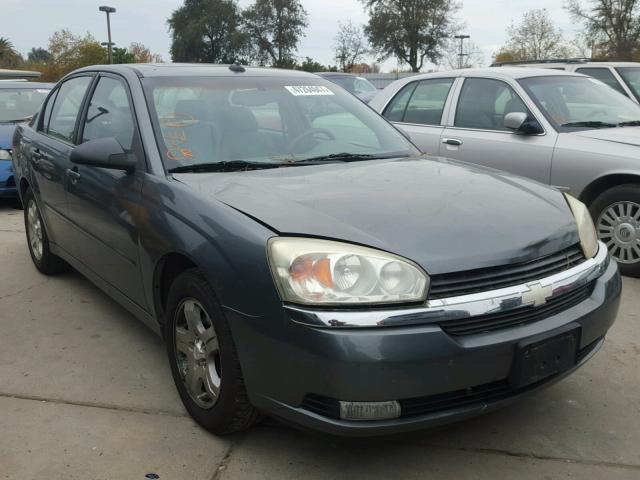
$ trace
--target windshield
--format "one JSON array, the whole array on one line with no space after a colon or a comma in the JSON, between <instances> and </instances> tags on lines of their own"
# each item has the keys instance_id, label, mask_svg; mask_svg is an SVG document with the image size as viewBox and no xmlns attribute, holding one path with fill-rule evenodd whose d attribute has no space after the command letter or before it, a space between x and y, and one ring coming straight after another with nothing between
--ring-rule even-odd
<instances>
[{"instance_id":1,"label":"windshield","mask_svg":"<svg viewBox=\"0 0 640 480\"><path fill-rule=\"evenodd\" d=\"M291 164L314 160L340 161L420 155L410 142L392 126L359 100L336 86L319 79L252 77L157 77L143 79L147 101L155 126L159 146L167 171L174 171L193 165L220 163L239 165L243 162L251 162L251 166Z\"/></svg>"},{"instance_id":2,"label":"windshield","mask_svg":"<svg viewBox=\"0 0 640 480\"><path fill-rule=\"evenodd\" d=\"M601 82L592 78L568 76L545 76L522 79L519 81L548 119L559 131L572 131L576 129L617 127L627 122L635 122L640 121L640 106L628 98Z\"/></svg>"},{"instance_id":3,"label":"windshield","mask_svg":"<svg viewBox=\"0 0 640 480\"><path fill-rule=\"evenodd\" d=\"M616 69L627 85L631 89L638 101L640 101L640 67L620 67Z\"/></svg>"},{"instance_id":4,"label":"windshield","mask_svg":"<svg viewBox=\"0 0 640 480\"><path fill-rule=\"evenodd\" d=\"M36 88L24 88L0 88L0 122L11 122L25 120L33 116L40 107L49 92L49 89Z\"/></svg>"}]
</instances>

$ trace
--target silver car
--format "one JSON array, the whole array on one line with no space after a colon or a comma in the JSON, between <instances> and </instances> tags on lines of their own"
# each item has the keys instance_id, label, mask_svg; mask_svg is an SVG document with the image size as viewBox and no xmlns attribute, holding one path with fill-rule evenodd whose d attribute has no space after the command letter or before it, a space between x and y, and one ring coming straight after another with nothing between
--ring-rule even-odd
<instances>
[{"instance_id":1,"label":"silver car","mask_svg":"<svg viewBox=\"0 0 640 480\"><path fill-rule=\"evenodd\" d=\"M571 193L587 204L596 223L599 236L619 263L623 274L640 277L640 106L600 81L577 73L528 68L490 68L433 73L416 76L394 82L373 99L370 105L405 132L423 152L483 165L529 177Z\"/></svg>"}]
</instances>

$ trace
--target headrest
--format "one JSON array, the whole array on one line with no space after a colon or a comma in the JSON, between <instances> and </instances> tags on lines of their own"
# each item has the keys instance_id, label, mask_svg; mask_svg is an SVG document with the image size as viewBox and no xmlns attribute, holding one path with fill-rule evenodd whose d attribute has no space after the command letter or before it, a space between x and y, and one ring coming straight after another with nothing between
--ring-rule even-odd
<instances>
[{"instance_id":1,"label":"headrest","mask_svg":"<svg viewBox=\"0 0 640 480\"><path fill-rule=\"evenodd\" d=\"M205 105L201 100L181 100L176 103L176 113L178 114L190 116L200 121L205 121L209 118L209 114L208 110Z\"/></svg>"},{"instance_id":2,"label":"headrest","mask_svg":"<svg viewBox=\"0 0 640 480\"><path fill-rule=\"evenodd\" d=\"M243 107L230 107L227 113L228 123L232 129L240 131L258 131L258 123L254 115L249 108Z\"/></svg>"}]
</instances>

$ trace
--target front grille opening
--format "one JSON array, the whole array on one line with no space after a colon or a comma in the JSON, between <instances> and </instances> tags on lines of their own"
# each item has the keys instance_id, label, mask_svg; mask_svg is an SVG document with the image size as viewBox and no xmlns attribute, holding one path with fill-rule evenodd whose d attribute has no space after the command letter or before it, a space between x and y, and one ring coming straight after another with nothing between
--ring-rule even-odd
<instances>
[{"instance_id":1,"label":"front grille opening","mask_svg":"<svg viewBox=\"0 0 640 480\"><path fill-rule=\"evenodd\" d=\"M408 418L423 415L439 413L458 408L500 401L535 388L551 380L556 377L550 377L539 382L519 389L512 388L507 379L488 383L473 387L422 397L400 400L401 412L400 418ZM322 416L336 419L340 418L339 400L315 394L306 394L300 407ZM578 351L577 358L578 363L594 351L602 339L601 337Z\"/></svg>"},{"instance_id":2,"label":"front grille opening","mask_svg":"<svg viewBox=\"0 0 640 480\"><path fill-rule=\"evenodd\" d=\"M7 188L11 188L16 186L15 182L15 178L12 174L12 176L9 176L9 177L6 181L5 185Z\"/></svg>"},{"instance_id":3,"label":"front grille opening","mask_svg":"<svg viewBox=\"0 0 640 480\"><path fill-rule=\"evenodd\" d=\"M560 252L528 262L503 266L480 269L431 276L431 285L429 295L429 299L452 297L518 285L553 275L574 267L585 261L585 258L579 243Z\"/></svg>"},{"instance_id":4,"label":"front grille opening","mask_svg":"<svg viewBox=\"0 0 640 480\"><path fill-rule=\"evenodd\" d=\"M449 335L456 336L479 334L507 328L511 328L528 324L543 320L573 307L588 299L592 294L595 283L591 282L582 286L551 299L544 305L538 307L528 306L493 314L469 317L440 323L440 327Z\"/></svg>"}]
</instances>

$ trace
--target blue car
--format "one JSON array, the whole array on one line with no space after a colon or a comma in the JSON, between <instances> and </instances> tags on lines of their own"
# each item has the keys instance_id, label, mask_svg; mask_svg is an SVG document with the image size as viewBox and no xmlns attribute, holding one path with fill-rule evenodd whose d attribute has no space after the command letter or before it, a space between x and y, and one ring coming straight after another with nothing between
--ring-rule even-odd
<instances>
[{"instance_id":1,"label":"blue car","mask_svg":"<svg viewBox=\"0 0 640 480\"><path fill-rule=\"evenodd\" d=\"M19 81L0 81L0 198L17 198L18 196L12 166L11 158L12 138L17 124L31 119L34 113L38 110L54 84Z\"/></svg>"}]
</instances>

